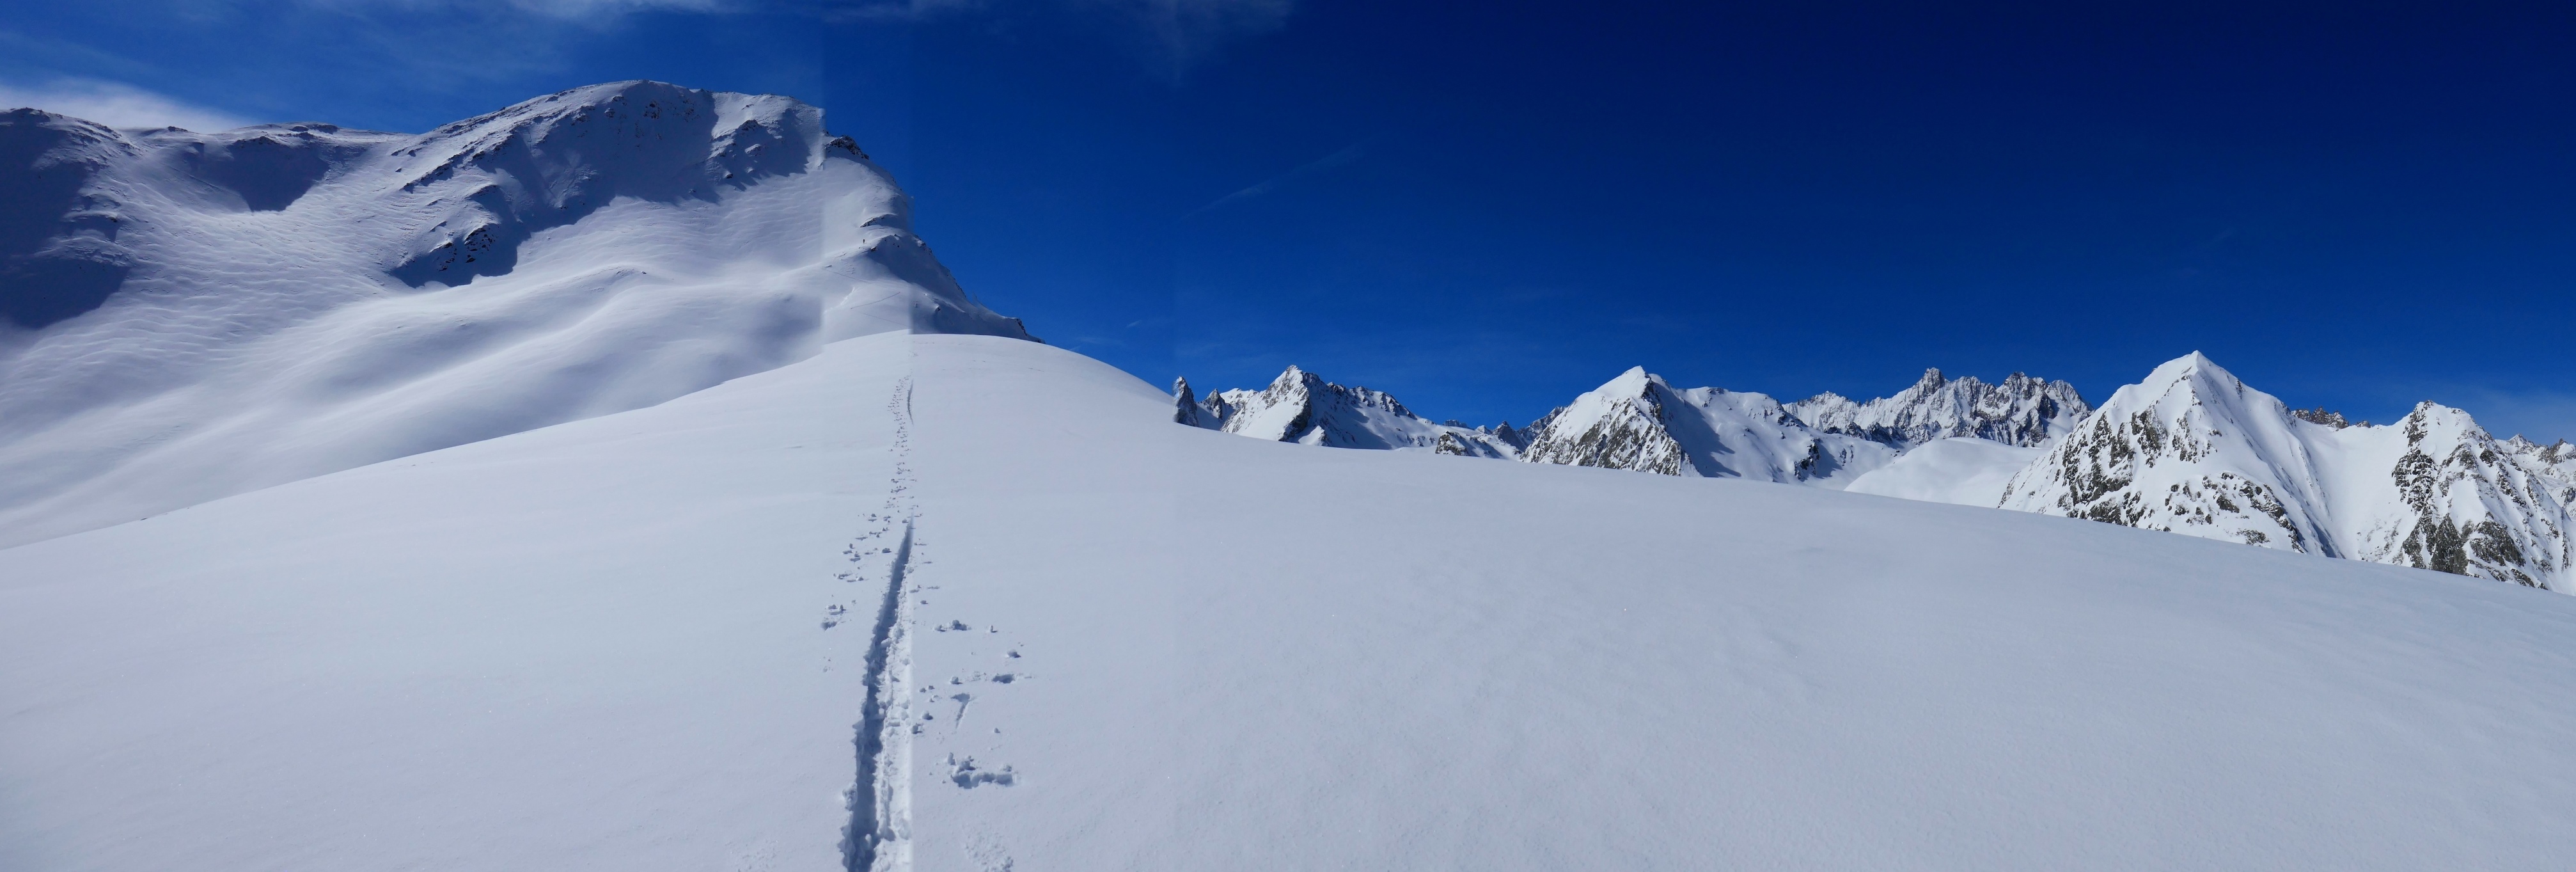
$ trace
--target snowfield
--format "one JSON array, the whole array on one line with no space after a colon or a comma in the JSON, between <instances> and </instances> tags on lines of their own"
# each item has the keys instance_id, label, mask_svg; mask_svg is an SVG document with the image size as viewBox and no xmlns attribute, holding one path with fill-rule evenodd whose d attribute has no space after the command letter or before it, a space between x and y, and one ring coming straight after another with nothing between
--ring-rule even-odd
<instances>
[{"instance_id":1,"label":"snowfield","mask_svg":"<svg viewBox=\"0 0 2576 872\"><path fill-rule=\"evenodd\" d=\"M1263 442L1171 423L1170 396L1087 358L1022 340L888 333L834 343L812 358L661 404L323 476L0 552L1 867L16 869L1020 869L1403 868L2558 869L2575 845L2576 762L2563 738L2576 719L2576 600L2509 584L2064 519L1765 483Z\"/></svg>"}]
</instances>

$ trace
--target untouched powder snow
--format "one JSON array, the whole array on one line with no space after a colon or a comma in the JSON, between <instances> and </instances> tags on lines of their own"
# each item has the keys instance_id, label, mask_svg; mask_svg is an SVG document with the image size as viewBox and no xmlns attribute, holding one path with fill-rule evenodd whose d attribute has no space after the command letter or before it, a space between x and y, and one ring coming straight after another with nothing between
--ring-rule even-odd
<instances>
[{"instance_id":1,"label":"untouched powder snow","mask_svg":"<svg viewBox=\"0 0 2576 872\"><path fill-rule=\"evenodd\" d=\"M1984 507L1995 507L2012 477L2046 453L2042 448L2016 446L1974 437L1941 438L1914 448L1887 465L1859 476L1845 489L1851 492Z\"/></svg>"},{"instance_id":2,"label":"untouched powder snow","mask_svg":"<svg viewBox=\"0 0 2576 872\"><path fill-rule=\"evenodd\" d=\"M0 869L1115 869L1343 868L2140 869L2558 869L2575 849L2576 755L2564 740L2576 717L2576 601L2510 585L2049 517L1767 484L1396 452L1323 451L1174 425L1171 395L1059 348L987 337L880 334L667 403L376 464L0 552Z\"/></svg>"},{"instance_id":3,"label":"untouched powder snow","mask_svg":"<svg viewBox=\"0 0 2576 872\"><path fill-rule=\"evenodd\" d=\"M820 110L793 100L627 81L561 92L416 136L346 130L326 124L267 125L220 133L115 129L30 109L0 114L0 545L89 529L321 473L654 403L807 357L829 341L890 330L1027 336L1018 323L973 303L909 228L908 199L850 140L826 133Z\"/></svg>"}]
</instances>

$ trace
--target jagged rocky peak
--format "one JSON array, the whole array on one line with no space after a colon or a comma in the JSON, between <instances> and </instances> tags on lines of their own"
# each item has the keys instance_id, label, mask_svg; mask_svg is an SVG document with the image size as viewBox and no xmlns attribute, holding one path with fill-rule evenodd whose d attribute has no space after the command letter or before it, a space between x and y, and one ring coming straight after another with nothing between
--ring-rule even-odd
<instances>
[{"instance_id":1,"label":"jagged rocky peak","mask_svg":"<svg viewBox=\"0 0 2576 872\"><path fill-rule=\"evenodd\" d=\"M2336 429L2341 429L2355 425L2338 411L2328 410L2320 406L2307 409L2291 409L2290 414L2297 419ZM2369 422L2363 421L2360 426L2369 426Z\"/></svg>"},{"instance_id":2,"label":"jagged rocky peak","mask_svg":"<svg viewBox=\"0 0 2576 872\"><path fill-rule=\"evenodd\" d=\"M1971 377L1947 379L1939 369L1928 369L1915 384L1893 396L1857 403L1830 391L1786 406L1805 424L1822 431L1857 436L1906 449L1940 438L1968 436L2024 447L2037 447L2067 430L2090 409L2075 388L2067 382L2042 380L2016 372L1997 385Z\"/></svg>"},{"instance_id":3,"label":"jagged rocky peak","mask_svg":"<svg viewBox=\"0 0 2576 872\"><path fill-rule=\"evenodd\" d=\"M2160 366L2141 384L2125 386L2008 485L2002 501L2004 507L2231 540L2307 553L2336 554L2333 538L2325 533L2324 498L2308 448L2294 433L2287 407L2271 396L2253 390L2197 351Z\"/></svg>"},{"instance_id":4,"label":"jagged rocky peak","mask_svg":"<svg viewBox=\"0 0 2576 872\"><path fill-rule=\"evenodd\" d=\"M2560 440L2548 445L2541 445L2518 434L2497 444L2500 448L2515 455L2527 465L2540 470L2561 481L2576 483L2576 443ZM2576 486L2572 486L2568 496L2562 496L2561 501L2576 504Z\"/></svg>"},{"instance_id":5,"label":"jagged rocky peak","mask_svg":"<svg viewBox=\"0 0 2576 872\"><path fill-rule=\"evenodd\" d=\"M2302 416L2196 353L2158 367L2144 382L2122 388L2007 485L2000 506L2314 554L2404 565L2550 588L2566 586L2570 556L2569 486L2539 451L2496 441L2461 410L2426 402L2395 426L2336 425Z\"/></svg>"},{"instance_id":6,"label":"jagged rocky peak","mask_svg":"<svg viewBox=\"0 0 2576 872\"><path fill-rule=\"evenodd\" d=\"M2361 558L2542 587L2563 587L2570 559L2568 484L2537 456L2522 453L2492 438L2464 411L2426 401L2392 428L2369 428L2402 437L2404 449L2390 471L2396 500L2381 504L2358 534Z\"/></svg>"},{"instance_id":7,"label":"jagged rocky peak","mask_svg":"<svg viewBox=\"0 0 2576 872\"><path fill-rule=\"evenodd\" d=\"M1205 411L1199 405L1199 401L1185 377L1179 377L1175 379L1172 391L1174 398L1173 422L1191 426L1202 426Z\"/></svg>"},{"instance_id":8,"label":"jagged rocky peak","mask_svg":"<svg viewBox=\"0 0 2576 872\"><path fill-rule=\"evenodd\" d=\"M1175 422L1266 440L1341 448L1419 450L1486 458L1508 458L1520 447L1485 430L1432 422L1415 414L1388 393L1363 387L1339 385L1291 364L1266 388L1226 390L1196 400L1185 379L1175 381Z\"/></svg>"},{"instance_id":9,"label":"jagged rocky peak","mask_svg":"<svg viewBox=\"0 0 2576 872\"><path fill-rule=\"evenodd\" d=\"M1712 388L1680 389L1637 366L1532 424L1522 461L1624 469L1668 475L1741 478L1836 487L1895 458L1895 449L1852 436L1820 432L1806 425L1768 395Z\"/></svg>"},{"instance_id":10,"label":"jagged rocky peak","mask_svg":"<svg viewBox=\"0 0 2576 872\"><path fill-rule=\"evenodd\" d=\"M1670 430L1666 405L1674 399L1664 381L1639 365L1548 415L1546 429L1535 432L1521 459L1527 462L1623 469L1673 476L1699 472Z\"/></svg>"}]
</instances>

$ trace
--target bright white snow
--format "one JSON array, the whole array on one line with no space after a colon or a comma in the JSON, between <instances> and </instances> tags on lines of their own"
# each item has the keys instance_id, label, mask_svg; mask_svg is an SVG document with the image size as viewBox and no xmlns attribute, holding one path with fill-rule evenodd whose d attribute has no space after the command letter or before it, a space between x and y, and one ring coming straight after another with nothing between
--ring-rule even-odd
<instances>
[{"instance_id":1,"label":"bright white snow","mask_svg":"<svg viewBox=\"0 0 2576 872\"><path fill-rule=\"evenodd\" d=\"M2071 516L2325 556L2422 567L2565 591L2576 589L2576 518L2569 505L2576 492L2537 445L2496 441L2463 412L2426 401L2395 425L2335 427L2298 418L2278 399L2256 390L2197 352L2162 365L2140 384L2124 387L2009 482L2001 507Z\"/></svg>"},{"instance_id":2,"label":"bright white snow","mask_svg":"<svg viewBox=\"0 0 2576 872\"><path fill-rule=\"evenodd\" d=\"M848 140L828 136L818 109L781 97L698 91L646 81L573 89L415 136L342 130L328 125L268 125L221 133L119 131L39 112L0 113L0 153L28 149L38 171L2 177L0 246L39 245L31 265L53 271L13 278L0 317L0 545L34 541L358 465L654 403L809 356L828 341L894 329L1026 334L969 300L909 228L909 200Z\"/></svg>"},{"instance_id":3,"label":"bright white snow","mask_svg":"<svg viewBox=\"0 0 2576 872\"><path fill-rule=\"evenodd\" d=\"M2576 806L2576 602L2508 584L2071 520L1862 494L2028 508L2237 540L2263 520L2324 552L2504 577L2565 567L2566 450L2490 438L2461 412L2429 404L2388 428L2301 420L2194 354L2077 422L2063 383L1926 380L1888 401L1805 403L1812 423L1763 394L1677 389L1636 369L1520 434L1431 425L1381 393L1295 376L1204 409L1053 347L970 301L906 227L904 196L811 108L787 100L624 83L565 92L415 137L294 124L220 133L121 132L37 112L0 114L0 153L37 155L0 203L4 287L0 344L0 544L0 608L0 870L896 870L1349 868L2560 869L2576 847L2562 810ZM1234 416L1253 440L1175 423L1195 410ZM1282 441L1434 449L1332 452Z\"/></svg>"},{"instance_id":4,"label":"bright white snow","mask_svg":"<svg viewBox=\"0 0 2576 872\"><path fill-rule=\"evenodd\" d=\"M1170 424L1171 397L1094 361L1038 344L980 337L882 335L668 403L296 482L141 521L0 551L1 868L673 869L834 867L853 821L878 869L1403 868L2556 869L2576 845L2559 812L2576 802L2574 601L2510 585L2070 520L1758 483L1271 443Z\"/></svg>"},{"instance_id":5,"label":"bright white snow","mask_svg":"<svg viewBox=\"0 0 2576 872\"><path fill-rule=\"evenodd\" d=\"M1983 507L1995 507L2012 477L2045 453L2044 449L2020 447L1973 437L1952 437L1935 440L1912 449L1888 464L1858 477L1845 489L1852 492Z\"/></svg>"}]
</instances>

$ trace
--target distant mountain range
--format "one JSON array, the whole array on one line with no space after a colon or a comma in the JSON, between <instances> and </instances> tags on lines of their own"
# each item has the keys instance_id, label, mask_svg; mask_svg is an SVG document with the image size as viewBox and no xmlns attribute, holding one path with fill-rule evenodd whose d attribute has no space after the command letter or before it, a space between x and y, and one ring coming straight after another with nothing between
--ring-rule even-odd
<instances>
[{"instance_id":1,"label":"distant mountain range","mask_svg":"<svg viewBox=\"0 0 2576 872\"><path fill-rule=\"evenodd\" d=\"M1932 370L1895 395L1858 402L1830 392L1784 404L1764 394L1710 387L1682 389L1636 367L1522 427L1432 423L1382 391L1339 385L1293 366L1265 390L1228 390L1199 399L1183 381L1176 386L1175 421L1256 438L1331 447L1427 451L1473 457L1630 470L1666 475L1750 479L2075 517L2312 554L2424 568L2562 591L2576 584L2570 506L2576 504L2576 445L2493 438L2464 411L2426 401L2394 425L2354 424L2326 409L2298 410L2248 386L2197 352L2171 361L2093 409L2070 383L2014 374L1997 384Z\"/></svg>"}]
</instances>

